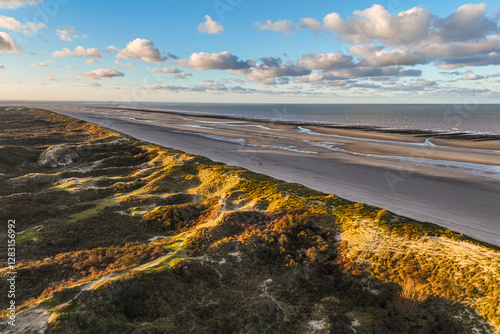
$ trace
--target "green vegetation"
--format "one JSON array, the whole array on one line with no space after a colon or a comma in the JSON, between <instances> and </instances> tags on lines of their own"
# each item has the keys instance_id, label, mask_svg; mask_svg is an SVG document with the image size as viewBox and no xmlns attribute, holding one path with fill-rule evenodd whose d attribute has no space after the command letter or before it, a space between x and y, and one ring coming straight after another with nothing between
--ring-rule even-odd
<instances>
[{"instance_id":1,"label":"green vegetation","mask_svg":"<svg viewBox=\"0 0 500 334\"><path fill-rule=\"evenodd\" d=\"M346 200L235 167L213 162L208 159L148 144L103 128L37 109L19 108L15 110L1 110L0 135L0 170L0 219L16 219L17 238L18 304L22 316L37 307L52 311L49 323L31 329L51 333L353 333L481 333L500 332L499 300L500 292L500 253L498 249L441 227L397 216L385 210ZM13 126L30 129L29 135L19 135ZM1 278L0 290L7 291L6 280ZM4 268L6 256L4 247L0 256ZM0 298L0 307L5 310L8 301Z\"/></svg>"}]
</instances>

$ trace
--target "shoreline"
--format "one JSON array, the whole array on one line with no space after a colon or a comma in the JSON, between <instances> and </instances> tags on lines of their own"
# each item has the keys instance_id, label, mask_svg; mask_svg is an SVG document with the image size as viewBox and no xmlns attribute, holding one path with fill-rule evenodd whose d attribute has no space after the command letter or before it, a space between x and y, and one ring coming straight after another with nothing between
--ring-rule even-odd
<instances>
[{"instance_id":1,"label":"shoreline","mask_svg":"<svg viewBox=\"0 0 500 334\"><path fill-rule=\"evenodd\" d=\"M238 166L285 181L298 183L310 188L354 201L385 208L400 215L440 225L463 233L480 240L500 246L500 226L498 220L500 213L500 154L491 148L497 142L468 142L472 147L425 145L426 138L403 135L340 129L323 129L331 134L326 135L301 131L296 126L247 121L237 122L227 119L180 115L164 113L93 109L84 110L59 108L52 111L106 127L152 143L207 157L215 161Z\"/></svg>"},{"instance_id":2,"label":"shoreline","mask_svg":"<svg viewBox=\"0 0 500 334\"><path fill-rule=\"evenodd\" d=\"M225 119L239 121L244 121L269 124L299 126L313 126L334 129L357 130L371 132L369 131L392 134L412 135L418 137L434 137L438 139L444 139L456 141L500 141L500 134L477 133L472 133L456 131L444 131L417 129L390 128L386 127L365 125L333 124L314 122L288 121L260 118L248 118L228 115L200 114L196 113L144 108L127 108L115 107L95 106L91 108L102 109L125 110L131 111L160 113L164 113L182 116L206 118L219 119Z\"/></svg>"}]
</instances>

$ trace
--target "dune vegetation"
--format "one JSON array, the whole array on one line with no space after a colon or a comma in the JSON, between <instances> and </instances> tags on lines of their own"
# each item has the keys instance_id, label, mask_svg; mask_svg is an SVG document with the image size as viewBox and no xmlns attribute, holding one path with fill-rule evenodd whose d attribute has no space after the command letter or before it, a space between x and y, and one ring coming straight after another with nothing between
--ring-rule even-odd
<instances>
[{"instance_id":1,"label":"dune vegetation","mask_svg":"<svg viewBox=\"0 0 500 334\"><path fill-rule=\"evenodd\" d=\"M175 150L150 144L85 122L37 109L12 107L0 109L0 221L16 220L17 332L75 333L500 333L500 252L498 248L435 225L415 221L372 206L352 202L246 170ZM5 247L1 248L0 291L7 291L7 256ZM1 297L0 306L5 319L9 301ZM0 326L2 333L17 333L4 321ZM6 245L7 231L1 230L2 243Z\"/></svg>"}]
</instances>

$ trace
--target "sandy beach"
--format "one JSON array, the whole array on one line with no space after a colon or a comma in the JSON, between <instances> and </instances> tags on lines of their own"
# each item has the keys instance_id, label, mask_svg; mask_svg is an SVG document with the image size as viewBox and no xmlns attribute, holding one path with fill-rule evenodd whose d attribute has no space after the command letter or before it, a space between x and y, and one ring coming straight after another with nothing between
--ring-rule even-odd
<instances>
[{"instance_id":1,"label":"sandy beach","mask_svg":"<svg viewBox=\"0 0 500 334\"><path fill-rule=\"evenodd\" d=\"M500 140L470 141L443 139L397 133L385 133L352 129L342 129L305 125L276 124L241 120L182 115L147 111L104 108L52 108L53 111L87 121L134 136L139 139L207 157L216 161L239 166L289 182L295 182L323 192L340 196L353 201L368 203L419 220L435 223L500 247L500 149Z\"/></svg>"}]
</instances>

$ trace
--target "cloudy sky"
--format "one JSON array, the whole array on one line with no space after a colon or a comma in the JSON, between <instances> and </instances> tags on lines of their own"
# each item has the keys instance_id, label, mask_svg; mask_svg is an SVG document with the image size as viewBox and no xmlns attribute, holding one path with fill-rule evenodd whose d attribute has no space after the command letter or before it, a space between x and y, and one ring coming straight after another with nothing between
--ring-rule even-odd
<instances>
[{"instance_id":1,"label":"cloudy sky","mask_svg":"<svg viewBox=\"0 0 500 334\"><path fill-rule=\"evenodd\" d=\"M0 100L91 100L205 102L246 102L391 103L466 102L471 99L484 103L500 103L500 32L498 21L500 6L499 2L469 3L457 1L420 1L386 0L375 3L362 0L353 1L245 0L210 0L204 1L138 0L0 0Z\"/></svg>"}]
</instances>

